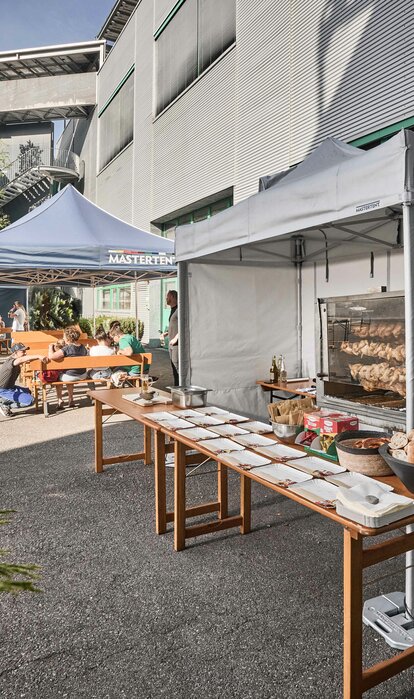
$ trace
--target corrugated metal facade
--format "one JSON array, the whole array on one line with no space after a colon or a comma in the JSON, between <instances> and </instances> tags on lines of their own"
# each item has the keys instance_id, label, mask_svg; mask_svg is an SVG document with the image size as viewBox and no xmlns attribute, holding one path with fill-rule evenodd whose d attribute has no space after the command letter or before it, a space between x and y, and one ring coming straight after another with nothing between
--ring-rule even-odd
<instances>
[{"instance_id":1,"label":"corrugated metal facade","mask_svg":"<svg viewBox=\"0 0 414 699\"><path fill-rule=\"evenodd\" d=\"M118 40L112 48L107 57L98 75L98 112L100 111L129 70L134 63L135 59L135 41L136 11L130 18L123 30Z\"/></svg>"},{"instance_id":2,"label":"corrugated metal facade","mask_svg":"<svg viewBox=\"0 0 414 699\"><path fill-rule=\"evenodd\" d=\"M255 0L237 0L236 44L155 119L156 89L155 70L157 49L153 34L176 4L176 0L141 0L108 57L98 76L99 109L104 105L132 65L135 64L134 142L98 175L96 196L99 204L111 212L143 228L150 229L152 223L232 186L235 203L256 192L260 176L284 169L300 161L328 135L350 141L414 115L414 97L411 86L414 58L411 48L414 31L414 4L409 0L370 0L349 3L324 0ZM92 170L89 161L96 161L89 135L82 155L86 163L85 191L94 197L93 185L88 179ZM150 290L151 316L147 322L151 338L158 329L157 294ZM305 275L315 275L315 294L328 293L320 270L311 268ZM313 342L313 312L312 308L312 330L304 328L304 346L311 347ZM383 278L384 270L379 261L376 276ZM90 130L97 140L96 119ZM379 284L367 279L365 289Z\"/></svg>"},{"instance_id":3,"label":"corrugated metal facade","mask_svg":"<svg viewBox=\"0 0 414 699\"><path fill-rule=\"evenodd\" d=\"M139 227L149 230L152 217L152 155L153 133L152 125L153 119L152 113L153 105L153 52L154 46L152 30L152 20L153 8L151 3L142 1L135 12L136 30L136 47L134 84L135 94L134 133L135 137L134 142L133 175L132 179L133 217L132 222Z\"/></svg>"},{"instance_id":4,"label":"corrugated metal facade","mask_svg":"<svg viewBox=\"0 0 414 699\"><path fill-rule=\"evenodd\" d=\"M153 205L153 219L160 217L209 195L231 186L234 182L235 82L235 51L231 50L222 59L186 92L157 118L153 127L153 174L154 182Z\"/></svg>"},{"instance_id":5,"label":"corrugated metal facade","mask_svg":"<svg viewBox=\"0 0 414 699\"><path fill-rule=\"evenodd\" d=\"M147 229L152 221L232 186L236 202L255 192L261 175L283 169L299 161L326 136L334 135L345 140L351 140L414 115L414 103L410 83L414 59L411 48L414 31L414 4L409 0L369 0L362 2L332 4L326 0L255 0L237 0L236 45L181 95L158 118L154 119L156 46L153 35L177 3L173 0L141 1L109 54L98 76L99 109L104 105L129 69L135 63L135 95L133 175L131 179L133 222ZM108 170L105 181L112 172L118 177L117 166ZM107 186L109 209L112 199Z\"/></svg>"},{"instance_id":6,"label":"corrugated metal facade","mask_svg":"<svg viewBox=\"0 0 414 699\"><path fill-rule=\"evenodd\" d=\"M166 18L171 10L173 9L176 4L177 0L154 0L154 23L153 28L154 32L159 28L162 23Z\"/></svg>"},{"instance_id":7,"label":"corrugated metal facade","mask_svg":"<svg viewBox=\"0 0 414 699\"><path fill-rule=\"evenodd\" d=\"M99 175L97 179L97 204L112 214L131 224L132 221L132 191L131 187L133 166L133 145L131 144L108 165Z\"/></svg>"}]
</instances>

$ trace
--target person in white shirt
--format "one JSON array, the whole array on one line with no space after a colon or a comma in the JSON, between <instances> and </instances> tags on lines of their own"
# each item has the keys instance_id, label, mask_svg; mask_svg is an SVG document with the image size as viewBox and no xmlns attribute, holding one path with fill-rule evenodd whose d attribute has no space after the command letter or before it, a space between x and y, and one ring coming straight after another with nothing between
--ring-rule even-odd
<instances>
[{"instance_id":1,"label":"person in white shirt","mask_svg":"<svg viewBox=\"0 0 414 699\"><path fill-rule=\"evenodd\" d=\"M110 356L115 354L115 349L111 345L111 339L102 326L98 328L95 334L95 339L97 340L98 344L91 347L89 351L89 356ZM95 379L105 379L110 378L112 372L109 367L100 367L102 368L91 369L89 372L90 378Z\"/></svg>"},{"instance_id":2,"label":"person in white shirt","mask_svg":"<svg viewBox=\"0 0 414 699\"><path fill-rule=\"evenodd\" d=\"M26 319L26 312L23 305L19 301L15 301L13 306L11 310L8 314L10 318L13 318L12 327L12 332L24 331L24 327Z\"/></svg>"}]
</instances>

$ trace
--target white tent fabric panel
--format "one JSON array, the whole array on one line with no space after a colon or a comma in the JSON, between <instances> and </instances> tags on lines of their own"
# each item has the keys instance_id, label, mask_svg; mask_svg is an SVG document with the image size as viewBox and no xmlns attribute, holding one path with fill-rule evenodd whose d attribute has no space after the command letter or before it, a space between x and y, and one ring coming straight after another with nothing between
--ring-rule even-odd
<instances>
[{"instance_id":1,"label":"white tent fabric panel","mask_svg":"<svg viewBox=\"0 0 414 699\"><path fill-rule=\"evenodd\" d=\"M297 368L297 300L295 288L296 270L292 267L281 269L251 267L242 269L232 266L197 265L189 266L189 320L191 363L191 383L213 389L208 395L211 403L263 417L267 414L266 408L267 400L261 388L255 385L259 377L267 379L273 354L284 354L288 370L293 375Z\"/></svg>"},{"instance_id":2,"label":"white tent fabric panel","mask_svg":"<svg viewBox=\"0 0 414 699\"><path fill-rule=\"evenodd\" d=\"M193 260L209 255L219 260L224 251L248 244L270 243L281 237L320 228L335 222L358 218L358 224L364 225L364 214L375 215L387 208L412 199L412 152L414 145L414 133L402 131L388 141L368 151L349 146L335 139L328 139L301 164L287 174L273 187L255 195L235 206L200 224L196 224L180 227L176 240L176 256L178 261ZM337 238L338 242L344 238L333 229L333 242ZM406 160L411 161L406 168Z\"/></svg>"}]
</instances>

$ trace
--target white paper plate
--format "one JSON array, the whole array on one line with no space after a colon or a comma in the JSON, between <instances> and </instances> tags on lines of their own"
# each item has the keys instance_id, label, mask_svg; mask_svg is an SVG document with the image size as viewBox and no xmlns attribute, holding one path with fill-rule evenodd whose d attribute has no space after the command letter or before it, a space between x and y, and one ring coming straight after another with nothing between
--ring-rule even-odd
<instances>
[{"instance_id":1,"label":"white paper plate","mask_svg":"<svg viewBox=\"0 0 414 699\"><path fill-rule=\"evenodd\" d=\"M248 422L250 421L250 418L230 412L225 412L227 413L220 413L219 416L220 420L221 420L226 423L234 424Z\"/></svg>"},{"instance_id":2,"label":"white paper plate","mask_svg":"<svg viewBox=\"0 0 414 699\"><path fill-rule=\"evenodd\" d=\"M255 450L265 455L272 459L284 458L292 458L302 456L303 452L281 444L277 443L273 441L273 446L260 446L255 448ZM298 461L304 460L303 458Z\"/></svg>"},{"instance_id":3,"label":"white paper plate","mask_svg":"<svg viewBox=\"0 0 414 699\"><path fill-rule=\"evenodd\" d=\"M249 435L250 433L242 428L242 427L238 425L228 424L223 424L221 425L212 425L209 429L219 435L227 437L234 437L238 435Z\"/></svg>"},{"instance_id":4,"label":"white paper plate","mask_svg":"<svg viewBox=\"0 0 414 699\"><path fill-rule=\"evenodd\" d=\"M270 464L270 460L255 453L247 450L243 450L242 452L235 452L221 456L223 462L238 466L247 470L258 467L262 467Z\"/></svg>"},{"instance_id":5,"label":"white paper plate","mask_svg":"<svg viewBox=\"0 0 414 699\"><path fill-rule=\"evenodd\" d=\"M301 484L290 486L289 489L304 498L327 509L334 509L339 488L323 479L313 479Z\"/></svg>"},{"instance_id":6,"label":"white paper plate","mask_svg":"<svg viewBox=\"0 0 414 699\"><path fill-rule=\"evenodd\" d=\"M180 435L197 442L201 440L216 438L218 436L213 432L201 427L191 427L193 428L181 429L177 430L177 435Z\"/></svg>"},{"instance_id":7,"label":"white paper plate","mask_svg":"<svg viewBox=\"0 0 414 699\"><path fill-rule=\"evenodd\" d=\"M156 412L152 413L148 413L145 417L156 422L161 422L167 420L171 420L172 418L171 413L169 412Z\"/></svg>"},{"instance_id":8,"label":"white paper plate","mask_svg":"<svg viewBox=\"0 0 414 699\"><path fill-rule=\"evenodd\" d=\"M223 438L218 438L216 439L203 440L199 442L200 447L203 447L217 454L235 451L243 451L244 447L231 440Z\"/></svg>"},{"instance_id":9,"label":"white paper plate","mask_svg":"<svg viewBox=\"0 0 414 699\"><path fill-rule=\"evenodd\" d=\"M247 430L254 433L261 434L265 434L272 433L272 429L271 425L257 421L250 421L243 424L243 427Z\"/></svg>"},{"instance_id":10,"label":"white paper plate","mask_svg":"<svg viewBox=\"0 0 414 699\"><path fill-rule=\"evenodd\" d=\"M207 415L219 415L228 413L229 411L226 410L218 407L212 406L205 406L207 407L198 408L196 412L201 413Z\"/></svg>"},{"instance_id":11,"label":"white paper plate","mask_svg":"<svg viewBox=\"0 0 414 699\"><path fill-rule=\"evenodd\" d=\"M183 419L173 418L169 418L171 419L159 421L160 426L164 427L173 431L176 431L180 429L191 428L193 427L193 424Z\"/></svg>"},{"instance_id":12,"label":"white paper plate","mask_svg":"<svg viewBox=\"0 0 414 699\"><path fill-rule=\"evenodd\" d=\"M269 438L259 434L256 434L244 431L245 434L234 437L234 440L243 445L250 448L253 448L261 446L271 446L275 444L275 441L270 439Z\"/></svg>"},{"instance_id":13,"label":"white paper plate","mask_svg":"<svg viewBox=\"0 0 414 699\"><path fill-rule=\"evenodd\" d=\"M291 465L298 469L303 471L316 477L324 478L330 481L330 477L339 474L346 473L346 469L337 464L331 463L326 460L310 457L303 458L292 461Z\"/></svg>"},{"instance_id":14,"label":"white paper plate","mask_svg":"<svg viewBox=\"0 0 414 699\"><path fill-rule=\"evenodd\" d=\"M191 409L184 409L180 410L172 410L170 414L175 416L176 417L185 419L192 416L196 416L197 417L199 415L195 410Z\"/></svg>"},{"instance_id":15,"label":"white paper plate","mask_svg":"<svg viewBox=\"0 0 414 699\"><path fill-rule=\"evenodd\" d=\"M311 481L312 477L304 473L284 464L271 464L271 465L260 467L262 468L255 469L254 473L264 479L281 487L287 488L289 486L308 481Z\"/></svg>"},{"instance_id":16,"label":"white paper plate","mask_svg":"<svg viewBox=\"0 0 414 699\"><path fill-rule=\"evenodd\" d=\"M203 415L199 414L198 416L192 416L188 418L194 425L210 427L210 426L224 424L224 421L213 416Z\"/></svg>"},{"instance_id":17,"label":"white paper plate","mask_svg":"<svg viewBox=\"0 0 414 699\"><path fill-rule=\"evenodd\" d=\"M363 474L352 472L344 472L344 473L332 475L333 476L326 477L326 482L327 481L341 487L348 488L365 483L373 483L378 486L382 487L386 491L393 492L393 487L387 484L378 481Z\"/></svg>"}]
</instances>

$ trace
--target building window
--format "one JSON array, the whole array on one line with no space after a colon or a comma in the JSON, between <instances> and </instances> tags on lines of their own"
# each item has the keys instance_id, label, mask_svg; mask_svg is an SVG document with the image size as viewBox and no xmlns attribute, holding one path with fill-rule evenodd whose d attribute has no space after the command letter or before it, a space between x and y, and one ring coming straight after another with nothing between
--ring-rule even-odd
<instances>
[{"instance_id":1,"label":"building window","mask_svg":"<svg viewBox=\"0 0 414 699\"><path fill-rule=\"evenodd\" d=\"M159 224L153 223L160 228L163 236L169 238L174 238L175 234L175 228L180 225L195 223L206 219L233 205L233 201L232 196L228 196L210 204L186 213Z\"/></svg>"},{"instance_id":2,"label":"building window","mask_svg":"<svg viewBox=\"0 0 414 699\"><path fill-rule=\"evenodd\" d=\"M177 11L171 16L169 21L158 30L155 35L157 46L157 115L180 94L230 46L234 43L236 35L236 15L235 0L186 0L176 4Z\"/></svg>"},{"instance_id":3,"label":"building window","mask_svg":"<svg viewBox=\"0 0 414 699\"><path fill-rule=\"evenodd\" d=\"M107 164L133 140L134 106L134 69L132 68L124 79L120 84L106 104L99 113L99 171Z\"/></svg>"},{"instance_id":4,"label":"building window","mask_svg":"<svg viewBox=\"0 0 414 699\"><path fill-rule=\"evenodd\" d=\"M119 287L119 310L131 310L131 290L130 286L126 287Z\"/></svg>"},{"instance_id":5,"label":"building window","mask_svg":"<svg viewBox=\"0 0 414 699\"><path fill-rule=\"evenodd\" d=\"M101 308L104 310L110 310L111 308L112 292L110 288L108 289L102 289L101 292Z\"/></svg>"}]
</instances>

